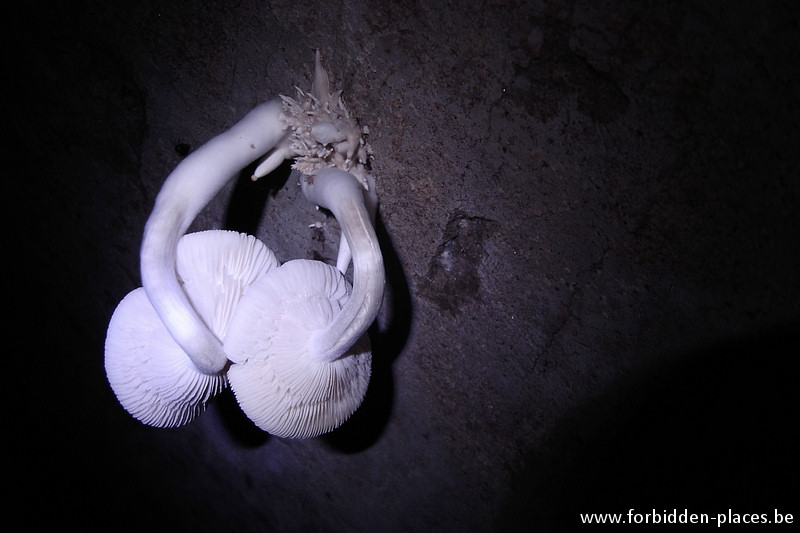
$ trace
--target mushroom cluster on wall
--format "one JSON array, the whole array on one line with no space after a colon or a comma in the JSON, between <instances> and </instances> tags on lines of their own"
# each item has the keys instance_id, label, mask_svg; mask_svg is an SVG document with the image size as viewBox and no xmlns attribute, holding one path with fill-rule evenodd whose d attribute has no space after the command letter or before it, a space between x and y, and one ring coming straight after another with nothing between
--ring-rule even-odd
<instances>
[{"instance_id":1,"label":"mushroom cluster on wall","mask_svg":"<svg viewBox=\"0 0 800 533\"><path fill-rule=\"evenodd\" d=\"M259 428L281 437L308 438L336 429L358 408L366 392L371 370L371 345L366 332L380 309L384 286L383 262L374 228L377 201L374 178L368 170L369 149L355 120L351 117L338 92L332 92L318 51L311 94L298 90L296 99L280 96L256 107L232 128L207 142L183 160L165 180L145 227L140 260L143 287L133 290L119 303L108 325L105 347L105 369L110 384L121 405L140 422L157 427L175 427L189 422L202 413L209 399L229 385L244 412ZM280 265L272 251L256 238L235 232L216 230L185 234L193 220L217 192L243 168L259 159L253 179L267 175L285 159L296 159L293 167L301 172L302 191L308 200L333 212L343 231L336 267L317 261L293 260ZM343 276L353 262L353 286Z\"/></svg>"}]
</instances>

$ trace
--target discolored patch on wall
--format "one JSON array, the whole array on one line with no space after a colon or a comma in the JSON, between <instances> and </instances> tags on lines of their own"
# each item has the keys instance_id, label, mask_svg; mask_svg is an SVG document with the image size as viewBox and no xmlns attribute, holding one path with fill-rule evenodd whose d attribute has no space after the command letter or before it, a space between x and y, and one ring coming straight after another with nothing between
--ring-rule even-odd
<instances>
[{"instance_id":1,"label":"discolored patch on wall","mask_svg":"<svg viewBox=\"0 0 800 533\"><path fill-rule=\"evenodd\" d=\"M478 270L486 251L485 244L488 238L497 230L499 223L490 219L471 216L457 210L448 220L442 240L429 264L427 275L421 286L421 294L440 309L455 315L459 313L461 306L476 299L480 289L480 276Z\"/></svg>"}]
</instances>

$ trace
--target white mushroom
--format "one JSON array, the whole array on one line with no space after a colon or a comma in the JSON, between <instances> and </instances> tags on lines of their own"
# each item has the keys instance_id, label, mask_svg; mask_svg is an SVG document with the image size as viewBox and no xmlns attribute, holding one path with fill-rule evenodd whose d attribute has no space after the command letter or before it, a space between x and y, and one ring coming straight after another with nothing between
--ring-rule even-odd
<instances>
[{"instance_id":1,"label":"white mushroom","mask_svg":"<svg viewBox=\"0 0 800 533\"><path fill-rule=\"evenodd\" d=\"M191 421L202 412L207 402L227 384L224 372L210 375L199 370L171 336L141 287L128 294L116 308L108 327L105 348L105 367L108 380L118 400L131 415L146 424L159 427L175 427ZM205 231L184 236L177 245L177 278L190 304L216 337L224 338L231 317L238 301L251 284L278 264L274 254L254 237L229 231Z\"/></svg>"},{"instance_id":2,"label":"white mushroom","mask_svg":"<svg viewBox=\"0 0 800 533\"><path fill-rule=\"evenodd\" d=\"M146 224L141 251L141 271L143 286L155 310L174 339L201 372L209 374L218 373L224 369L228 361L219 338L213 333L190 304L175 275L176 249L179 241L199 212L237 172L279 145L286 135L281 119L282 105L280 99L273 99L256 107L230 129L207 142L183 160L168 177L156 199L154 208Z\"/></svg>"},{"instance_id":3,"label":"white mushroom","mask_svg":"<svg viewBox=\"0 0 800 533\"><path fill-rule=\"evenodd\" d=\"M225 375L209 375L200 373L168 333L141 286L129 293L118 305L109 324L105 346L105 367L107 378L118 401L133 417L148 425L159 427L175 427L191 421L201 413L206 403L225 386Z\"/></svg>"},{"instance_id":4,"label":"white mushroom","mask_svg":"<svg viewBox=\"0 0 800 533\"><path fill-rule=\"evenodd\" d=\"M317 52L313 95L298 90L297 100L284 97L284 119L291 130L289 136L290 149L298 155L294 167L302 172L302 190L308 200L331 211L343 229L337 268L314 261L293 261L283 265L257 282L242 300L232 320L224 348L233 363L228 372L231 387L242 409L261 428L279 436L303 438L318 435L339 426L360 405L368 385L371 357L367 329L374 320L381 305L385 280L382 257L373 226L377 205L373 176L366 169L366 151L355 121L351 119L338 93L331 95L328 80ZM353 288L343 278L352 258L353 265Z\"/></svg>"},{"instance_id":5,"label":"white mushroom","mask_svg":"<svg viewBox=\"0 0 800 533\"><path fill-rule=\"evenodd\" d=\"M369 381L371 354L367 330L380 308L384 284L383 262L373 226L377 203L373 177L367 170L370 151L338 93L332 93L318 53L312 95L298 90L297 100L281 97L256 107L238 123L191 154L167 177L146 225L141 252L142 289L135 290L120 303L110 322L106 345L106 370L113 389L123 406L137 418L150 425L173 426L187 422L199 414L208 400L226 384L223 371L232 360L227 376L245 413L266 431L285 437L312 437L339 426L361 403ZM260 158L252 179L263 176L278 166L283 159L297 156L294 167L303 173L302 188L307 199L330 210L341 224L342 239L336 268L314 261L292 261L278 268L274 256L254 238L237 235L239 243L234 245L228 232L207 232L183 237L196 215L237 171ZM218 241L188 246L205 233L227 234ZM352 259L353 287L343 277Z\"/></svg>"},{"instance_id":6,"label":"white mushroom","mask_svg":"<svg viewBox=\"0 0 800 533\"><path fill-rule=\"evenodd\" d=\"M312 350L308 340L335 320L350 300L351 288L340 272L333 267L319 261L295 260L276 268L253 285L242 299L230 324L224 347L233 362L228 372L231 387L242 409L258 427L279 437L300 438L314 437L338 427L357 409L363 399L369 382L371 359L369 338L365 334L355 341L341 357L334 361L321 360Z\"/></svg>"},{"instance_id":7,"label":"white mushroom","mask_svg":"<svg viewBox=\"0 0 800 533\"><path fill-rule=\"evenodd\" d=\"M321 262L304 260L291 261L273 270L254 283L241 300L231 320L225 343L226 352L233 363L227 372L231 387L243 411L262 429L278 436L300 438L312 437L336 428L347 419L361 403L369 381L371 355L367 329L374 320L381 305L385 280L382 257L361 187L353 175L331 167L312 177L304 177L303 192L309 200L332 211L339 222L352 254L354 287L350 287L340 270Z\"/></svg>"}]
</instances>

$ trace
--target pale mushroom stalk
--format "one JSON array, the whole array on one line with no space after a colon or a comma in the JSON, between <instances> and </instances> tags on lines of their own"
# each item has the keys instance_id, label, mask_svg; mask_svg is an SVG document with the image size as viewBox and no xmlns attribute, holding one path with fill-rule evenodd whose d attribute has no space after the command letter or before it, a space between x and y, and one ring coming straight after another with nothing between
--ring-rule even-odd
<instances>
[{"instance_id":1,"label":"pale mushroom stalk","mask_svg":"<svg viewBox=\"0 0 800 533\"><path fill-rule=\"evenodd\" d=\"M333 361L340 357L364 334L376 317L382 302L385 279L382 256L373 225L373 216L367 209L363 187L352 174L336 168L321 169L315 176L303 176L302 187L305 197L310 201L331 211L338 221L352 257L353 265L353 291L348 301L330 324L313 335L310 339L312 353L320 360Z\"/></svg>"},{"instance_id":2,"label":"pale mushroom stalk","mask_svg":"<svg viewBox=\"0 0 800 533\"><path fill-rule=\"evenodd\" d=\"M154 208L145 227L141 251L141 273L143 286L150 301L172 337L185 352L199 371L208 374L216 374L223 370L228 362L221 342L195 310L181 287L176 274L176 258L178 242L198 214L208 203L240 170L266 154L283 140L286 135L281 118L282 104L280 99L275 98L257 106L230 129L207 142L183 160L167 178L156 199Z\"/></svg>"},{"instance_id":3,"label":"pale mushroom stalk","mask_svg":"<svg viewBox=\"0 0 800 533\"><path fill-rule=\"evenodd\" d=\"M373 228L375 224L377 214L378 198L376 193L375 178L370 174L365 175L367 189L362 189L362 192L366 208L369 215ZM344 232L342 232L336 266L339 271L345 274L352 259L352 254Z\"/></svg>"}]
</instances>

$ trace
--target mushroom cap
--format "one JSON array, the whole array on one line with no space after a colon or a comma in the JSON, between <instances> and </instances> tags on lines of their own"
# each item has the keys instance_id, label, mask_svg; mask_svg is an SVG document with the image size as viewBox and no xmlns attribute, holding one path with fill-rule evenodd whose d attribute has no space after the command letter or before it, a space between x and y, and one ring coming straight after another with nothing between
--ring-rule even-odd
<instances>
[{"instance_id":1,"label":"mushroom cap","mask_svg":"<svg viewBox=\"0 0 800 533\"><path fill-rule=\"evenodd\" d=\"M176 268L179 282L189 298L192 305L208 326L219 339L225 338L229 322L238 303L247 288L255 281L270 270L279 266L279 262L273 252L259 240L251 235L225 230L208 230L185 235L178 243L176 262Z\"/></svg>"},{"instance_id":2,"label":"mushroom cap","mask_svg":"<svg viewBox=\"0 0 800 533\"><path fill-rule=\"evenodd\" d=\"M119 402L135 418L148 425L159 427L175 427L189 422L202 413L207 402L226 386L225 373L210 375L201 373L171 336L150 302L143 288L137 288L126 296L116 308L108 327L105 348L105 369L110 384ZM177 272L188 298L199 314L217 336L223 338L237 302L249 285L279 263L273 253L254 237L230 231L204 231L184 236L178 244Z\"/></svg>"},{"instance_id":3,"label":"mushroom cap","mask_svg":"<svg viewBox=\"0 0 800 533\"><path fill-rule=\"evenodd\" d=\"M145 424L157 427L176 427L189 422L201 414L207 402L225 387L225 375L207 375L199 372L189 358L172 338L152 306L144 290L140 287L127 294L116 308L109 325L105 345L105 369L108 380L120 404L135 418Z\"/></svg>"},{"instance_id":4,"label":"mushroom cap","mask_svg":"<svg viewBox=\"0 0 800 533\"><path fill-rule=\"evenodd\" d=\"M331 362L321 361L311 353L308 340L313 332L323 328L334 319L349 298L351 287L336 268L318 261L294 260L276 268L253 284L241 300L230 323L225 343L226 352L233 363L228 370L228 379L239 404L248 417L260 428L279 437L300 438L314 437L332 430L342 424L359 406L366 392L371 370L371 348L368 336L364 334L345 355Z\"/></svg>"}]
</instances>

